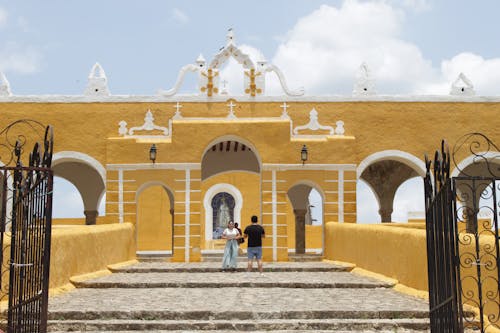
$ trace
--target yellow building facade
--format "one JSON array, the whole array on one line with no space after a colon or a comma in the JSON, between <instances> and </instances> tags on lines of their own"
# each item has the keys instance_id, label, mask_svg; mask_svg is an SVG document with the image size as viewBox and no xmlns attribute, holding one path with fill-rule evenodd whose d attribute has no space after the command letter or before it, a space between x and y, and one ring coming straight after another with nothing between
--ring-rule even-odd
<instances>
[{"instance_id":1,"label":"yellow building facade","mask_svg":"<svg viewBox=\"0 0 500 333\"><path fill-rule=\"evenodd\" d=\"M67 179L77 188L82 197L87 224L132 223L135 227L137 254L171 255L173 261L194 262L202 260L202 254L221 251L220 232L231 218L243 228L249 225L251 216L257 215L266 232L263 248L265 261L287 261L290 254L324 250L324 222L356 223L356 184L361 178L370 185L378 199L382 221L390 223L394 196L397 189L407 179L425 174L424 154L433 152L443 137L452 143L466 133L481 132L500 143L500 97L484 97L471 95L469 86L453 90L451 96L379 96L374 93L372 80L367 73L356 84L352 96L310 96L288 89L284 76L277 67L264 61L254 62L237 47L230 34L226 46L208 63L201 56L196 62L182 68L174 88L151 96L119 96L110 94L104 72L98 64L92 69L87 88L82 96L20 96L12 94L5 79L0 99L1 129L19 119L33 119L53 126L55 135L53 166L55 175ZM227 95L219 76L219 69L230 57L239 62L245 89L242 96ZM181 95L177 92L187 71L198 74L198 92L193 95ZM320 193L322 218L319 226L311 221L309 196L312 189ZM270 96L265 95L265 76L276 73L284 95ZM106 215L98 217L98 206L105 196ZM469 155L460 157L466 164Z\"/></svg>"}]
</instances>

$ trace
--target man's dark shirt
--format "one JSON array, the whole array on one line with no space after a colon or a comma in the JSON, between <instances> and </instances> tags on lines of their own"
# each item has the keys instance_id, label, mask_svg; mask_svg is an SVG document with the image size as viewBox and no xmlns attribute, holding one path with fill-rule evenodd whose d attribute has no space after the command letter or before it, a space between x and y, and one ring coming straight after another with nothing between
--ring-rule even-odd
<instances>
[{"instance_id":1,"label":"man's dark shirt","mask_svg":"<svg viewBox=\"0 0 500 333\"><path fill-rule=\"evenodd\" d=\"M248 247L261 247L262 245L262 237L265 233L264 229L261 225L254 223L252 223L252 224L246 227L244 231L244 234L248 235Z\"/></svg>"}]
</instances>

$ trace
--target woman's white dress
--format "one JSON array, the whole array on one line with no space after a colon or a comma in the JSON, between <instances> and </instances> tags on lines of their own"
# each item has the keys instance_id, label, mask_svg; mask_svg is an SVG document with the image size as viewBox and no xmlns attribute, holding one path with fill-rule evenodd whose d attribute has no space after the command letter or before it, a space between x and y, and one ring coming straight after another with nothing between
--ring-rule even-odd
<instances>
[{"instance_id":1,"label":"woman's white dress","mask_svg":"<svg viewBox=\"0 0 500 333\"><path fill-rule=\"evenodd\" d=\"M223 269L233 268L237 268L237 260L238 252L239 248L237 239L227 239L226 245L224 250L224 254L222 264ZM223 231L223 235L229 238L233 237L237 237L239 235L239 231L235 228L231 229L227 228Z\"/></svg>"}]
</instances>

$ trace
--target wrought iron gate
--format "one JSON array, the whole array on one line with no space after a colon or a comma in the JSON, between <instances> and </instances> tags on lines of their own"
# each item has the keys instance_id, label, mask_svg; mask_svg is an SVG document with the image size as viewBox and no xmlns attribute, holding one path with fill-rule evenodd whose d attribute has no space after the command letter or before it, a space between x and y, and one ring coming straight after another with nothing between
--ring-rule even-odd
<instances>
[{"instance_id":1,"label":"wrought iron gate","mask_svg":"<svg viewBox=\"0 0 500 333\"><path fill-rule=\"evenodd\" d=\"M433 162L426 157L425 197L429 295L431 332L462 332L468 328L485 332L488 327L500 328L499 247L498 225L500 206L500 155L498 147L485 136L479 133L471 133L459 139L451 155L445 141L442 142L441 150L436 152ZM471 163L467 165L458 164L455 159L469 157ZM451 177L450 170L452 160L455 166L456 177Z\"/></svg>"},{"instance_id":2,"label":"wrought iron gate","mask_svg":"<svg viewBox=\"0 0 500 333\"><path fill-rule=\"evenodd\" d=\"M31 131L39 136L44 126L33 120L20 120L11 124L1 132L0 136L5 137L5 142L0 143L0 160L7 163L0 167L0 243L2 268L0 278L1 291L0 296L3 301L8 297L7 317L2 310L2 324L9 333L20 332L47 332L47 319L51 229L53 174L51 168L53 145L53 132L50 126L46 127L42 148L38 142L33 144L33 149L29 155L28 166L23 166L23 149L31 143L31 138L26 132Z\"/></svg>"}]
</instances>

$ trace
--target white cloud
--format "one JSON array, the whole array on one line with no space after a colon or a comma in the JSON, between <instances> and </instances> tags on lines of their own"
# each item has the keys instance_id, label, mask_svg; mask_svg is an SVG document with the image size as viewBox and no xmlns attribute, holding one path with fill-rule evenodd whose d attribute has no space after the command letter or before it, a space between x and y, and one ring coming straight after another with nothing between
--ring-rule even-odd
<instances>
[{"instance_id":1,"label":"white cloud","mask_svg":"<svg viewBox=\"0 0 500 333\"><path fill-rule=\"evenodd\" d=\"M279 66L287 76L291 86L304 86L307 93L320 94L350 94L354 83L354 79L361 63L366 61L376 81L377 89L380 93L409 93L417 88L417 82L432 81L436 75L430 61L426 60L417 46L403 40L399 37L405 13L385 2L359 2L355 0L346 0L340 8L324 5L309 15L300 19L294 27L290 30L284 43L280 45L273 59L273 63Z\"/></svg>"},{"instance_id":2,"label":"white cloud","mask_svg":"<svg viewBox=\"0 0 500 333\"><path fill-rule=\"evenodd\" d=\"M0 50L0 71L6 72L7 71L15 72L23 74L27 74L35 72L39 70L40 66L40 60L41 56L38 50L32 47L21 46L16 43L11 42L3 46Z\"/></svg>"},{"instance_id":3,"label":"white cloud","mask_svg":"<svg viewBox=\"0 0 500 333\"><path fill-rule=\"evenodd\" d=\"M174 21L180 24L185 24L189 22L189 18L184 12L177 8L174 8L172 11L172 17Z\"/></svg>"},{"instance_id":4,"label":"white cloud","mask_svg":"<svg viewBox=\"0 0 500 333\"><path fill-rule=\"evenodd\" d=\"M402 5L410 9L412 9L418 12L426 11L431 9L431 5L428 0L402 0ZM395 4L396 6L397 2L396 0Z\"/></svg>"}]
</instances>

